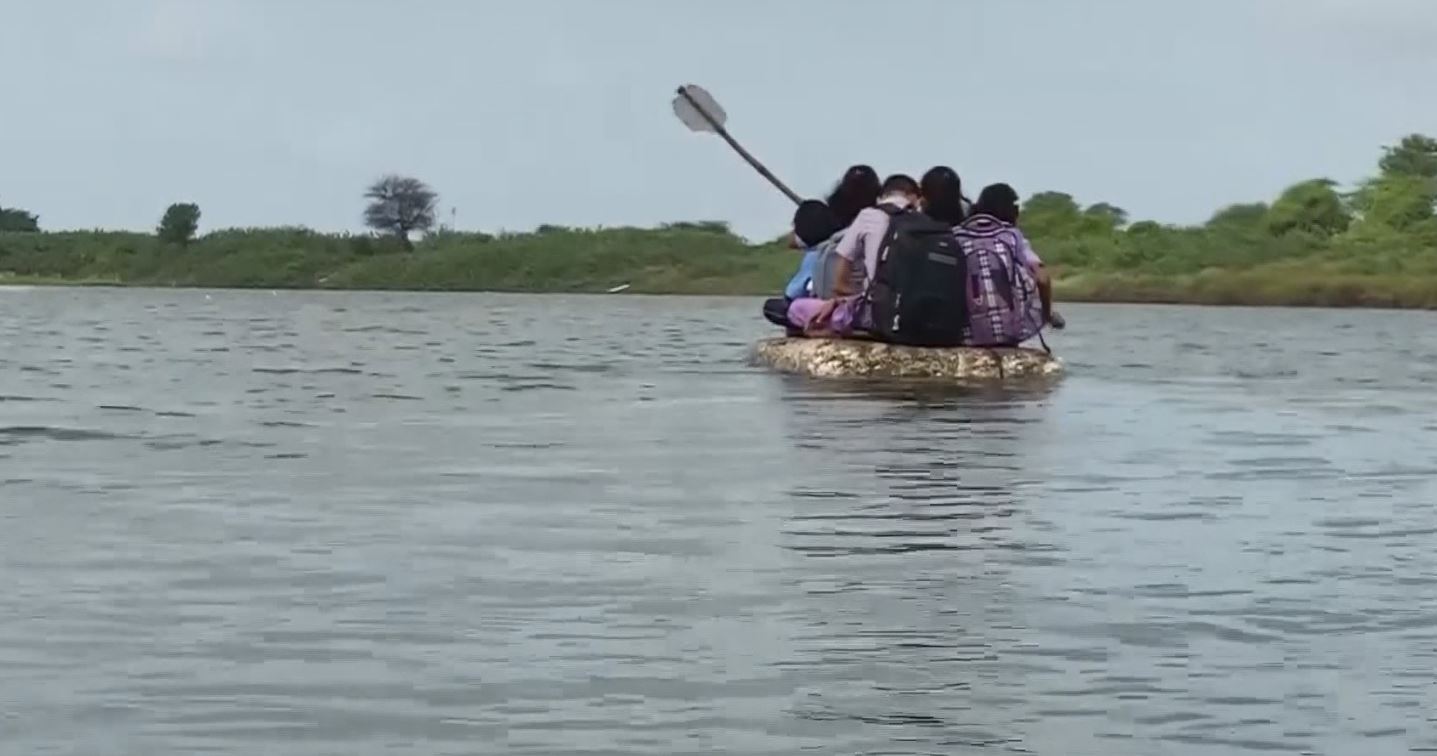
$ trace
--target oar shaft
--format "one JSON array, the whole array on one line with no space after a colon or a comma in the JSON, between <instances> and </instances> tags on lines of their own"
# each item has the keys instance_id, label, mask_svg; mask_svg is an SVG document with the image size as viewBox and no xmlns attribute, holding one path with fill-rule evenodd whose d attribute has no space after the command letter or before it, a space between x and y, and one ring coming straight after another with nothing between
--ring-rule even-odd
<instances>
[{"instance_id":1,"label":"oar shaft","mask_svg":"<svg viewBox=\"0 0 1437 756\"><path fill-rule=\"evenodd\" d=\"M686 87L680 87L678 92L713 128L717 134L725 140L737 153L757 171L796 204L800 204L803 200L797 194L788 187L732 137L724 126L719 122L689 94Z\"/></svg>"},{"instance_id":2,"label":"oar shaft","mask_svg":"<svg viewBox=\"0 0 1437 756\"><path fill-rule=\"evenodd\" d=\"M718 133L729 145L757 171L790 199L794 204L800 204L803 199L781 181L768 169L742 147L724 128L720 127Z\"/></svg>"}]
</instances>

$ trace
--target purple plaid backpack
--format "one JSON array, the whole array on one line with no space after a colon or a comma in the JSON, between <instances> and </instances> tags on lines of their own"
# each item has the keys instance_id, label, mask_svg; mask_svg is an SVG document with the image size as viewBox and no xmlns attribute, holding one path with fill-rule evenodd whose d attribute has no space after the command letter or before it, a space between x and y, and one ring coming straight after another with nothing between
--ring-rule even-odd
<instances>
[{"instance_id":1,"label":"purple plaid backpack","mask_svg":"<svg viewBox=\"0 0 1437 756\"><path fill-rule=\"evenodd\" d=\"M1041 304L1034 275L1019 257L1024 240L1016 228L989 215L980 214L971 217L955 228L955 235L966 258L968 326L965 330L963 344L971 346L1014 346L1039 334L1043 324Z\"/></svg>"}]
</instances>

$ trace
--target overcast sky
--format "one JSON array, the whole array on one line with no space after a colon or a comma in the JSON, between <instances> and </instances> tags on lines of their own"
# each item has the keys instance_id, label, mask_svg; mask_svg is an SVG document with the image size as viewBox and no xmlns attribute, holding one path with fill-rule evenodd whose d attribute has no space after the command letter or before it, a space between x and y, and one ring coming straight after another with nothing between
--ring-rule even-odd
<instances>
[{"instance_id":1,"label":"overcast sky","mask_svg":"<svg viewBox=\"0 0 1437 756\"><path fill-rule=\"evenodd\" d=\"M45 228L151 228L171 201L196 201L204 211L203 227L296 224L326 230L359 229L365 183L387 171L414 175L433 185L462 228L520 230L540 224L643 225L682 219L724 219L749 236L769 236L787 225L788 202L716 139L686 132L669 110L674 87L689 81L707 86L727 109L733 133L802 195L819 195L854 161L917 174L936 162L955 166L972 188L1005 179L1024 194L1055 188L1165 222L1201 221L1222 203L1265 199L1297 180L1322 174L1347 183L1372 171L1381 146L1413 130L1437 133L1437 0L926 0L150 0L1 0L0 202L37 211Z\"/></svg>"}]
</instances>

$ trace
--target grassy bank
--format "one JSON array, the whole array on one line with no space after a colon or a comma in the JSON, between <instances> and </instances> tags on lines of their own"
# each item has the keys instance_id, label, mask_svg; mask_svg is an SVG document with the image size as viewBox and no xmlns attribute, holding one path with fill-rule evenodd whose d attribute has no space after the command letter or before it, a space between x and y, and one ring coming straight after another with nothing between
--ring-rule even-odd
<instances>
[{"instance_id":1,"label":"grassy bank","mask_svg":"<svg viewBox=\"0 0 1437 756\"><path fill-rule=\"evenodd\" d=\"M751 294L770 292L783 284L798 258L777 245L748 245L719 226L681 225L661 229L546 229L539 232L496 236L468 233L443 233L430 236L410 251L390 239L364 235L327 235L301 229L228 230L206 235L185 246L163 244L150 235L112 232L0 233L0 283L103 283L138 286L186 286L228 288L302 288L509 291L522 292L600 292L626 283L636 293Z\"/></svg>"},{"instance_id":2,"label":"grassy bank","mask_svg":"<svg viewBox=\"0 0 1437 756\"><path fill-rule=\"evenodd\" d=\"M1054 297L1060 301L1115 303L1188 304L1224 306L1354 307L1408 309L1437 309L1437 278L1418 280L1401 276L1351 275L1313 271L1276 269L1244 271L1211 271L1200 274L1164 277L1122 274L1082 274L1058 280Z\"/></svg>"},{"instance_id":3,"label":"grassy bank","mask_svg":"<svg viewBox=\"0 0 1437 756\"><path fill-rule=\"evenodd\" d=\"M772 295L790 275L798 255L776 244L750 245L720 229L700 225L658 229L558 230L495 237L479 234L439 234L406 251L391 241L367 236L328 235L297 229L223 231L205 236L185 247L163 244L149 235L101 232L0 234L0 284L57 284L96 285L540 292L602 292L628 283L630 293ZM1149 244L1170 246L1169 255L1148 257L1141 239L1105 238L1034 239L1057 273L1059 299L1066 301L1437 308L1437 249L1413 248L1385 256L1374 250L1336 246L1329 240L1206 240L1207 249L1175 251L1171 240L1149 239Z\"/></svg>"},{"instance_id":4,"label":"grassy bank","mask_svg":"<svg viewBox=\"0 0 1437 756\"><path fill-rule=\"evenodd\" d=\"M799 256L778 244L748 244L719 223L678 223L654 229L573 229L550 227L517 234L435 232L410 249L390 236L324 234L292 228L215 231L187 243L167 243L148 233L0 231L0 283L51 282L160 286L512 291L517 292L600 292L626 284L633 293L773 295L789 278ZM1102 202L1083 207L1070 195L1045 191L1024 200L1020 224L1054 272L1060 299L1113 302L1437 308L1437 140L1415 134L1384 150L1377 175L1344 192L1325 178L1299 182L1270 203L1237 204L1217 211L1205 224L1183 227L1130 221L1123 209ZM11 212L11 227L35 228L33 215Z\"/></svg>"}]
</instances>

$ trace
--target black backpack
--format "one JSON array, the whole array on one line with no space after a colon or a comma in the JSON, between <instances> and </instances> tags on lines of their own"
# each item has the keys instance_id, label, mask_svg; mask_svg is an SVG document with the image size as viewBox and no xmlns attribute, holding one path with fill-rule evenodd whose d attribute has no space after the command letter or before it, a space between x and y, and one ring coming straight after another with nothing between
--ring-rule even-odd
<instances>
[{"instance_id":1,"label":"black backpack","mask_svg":"<svg viewBox=\"0 0 1437 756\"><path fill-rule=\"evenodd\" d=\"M960 346L963 331L968 322L966 287L966 259L950 227L920 212L880 205L890 217L889 228L880 249L875 275L868 291L875 337L888 343L927 347Z\"/></svg>"}]
</instances>

